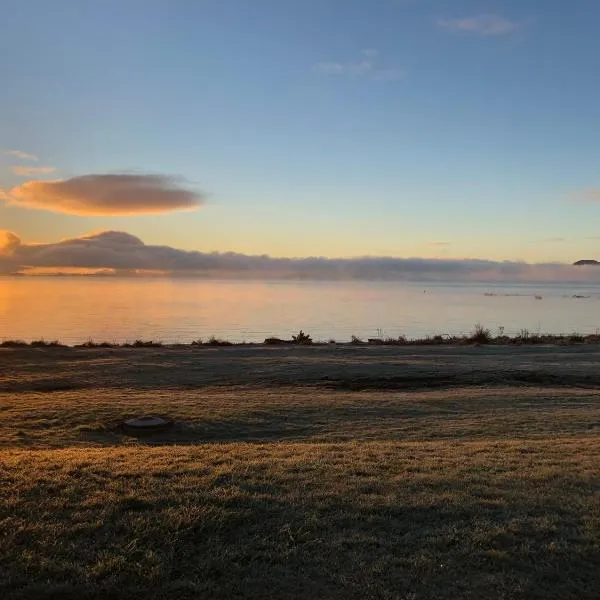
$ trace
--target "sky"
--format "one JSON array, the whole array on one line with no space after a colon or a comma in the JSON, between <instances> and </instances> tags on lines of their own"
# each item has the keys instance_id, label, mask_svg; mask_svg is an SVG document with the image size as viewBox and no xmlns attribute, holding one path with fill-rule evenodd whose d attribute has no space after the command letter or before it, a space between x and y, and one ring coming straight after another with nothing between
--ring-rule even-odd
<instances>
[{"instance_id":1,"label":"sky","mask_svg":"<svg viewBox=\"0 0 600 600\"><path fill-rule=\"evenodd\" d=\"M600 81L598 74L600 3L590 0L244 0L53 0L3 0L0 5L0 228L5 249L77 239L104 231L123 232L152 246L207 253L224 252L277 257L400 257L570 263L581 258L600 258Z\"/></svg>"}]
</instances>

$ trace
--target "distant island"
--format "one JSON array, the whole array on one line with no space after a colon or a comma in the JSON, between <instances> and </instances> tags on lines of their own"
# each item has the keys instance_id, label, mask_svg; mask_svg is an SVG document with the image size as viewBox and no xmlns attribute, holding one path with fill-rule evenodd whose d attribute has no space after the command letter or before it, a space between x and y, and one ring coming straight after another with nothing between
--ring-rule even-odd
<instances>
[{"instance_id":1,"label":"distant island","mask_svg":"<svg viewBox=\"0 0 600 600\"><path fill-rule=\"evenodd\" d=\"M600 262L596 260L590 259L584 259L582 260L577 261L572 265L576 266L591 265L600 265Z\"/></svg>"}]
</instances>

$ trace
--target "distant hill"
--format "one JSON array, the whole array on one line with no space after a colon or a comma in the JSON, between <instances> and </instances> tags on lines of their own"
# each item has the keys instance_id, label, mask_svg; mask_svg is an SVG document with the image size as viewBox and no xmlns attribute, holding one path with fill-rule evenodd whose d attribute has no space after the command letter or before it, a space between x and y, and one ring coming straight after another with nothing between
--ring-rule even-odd
<instances>
[{"instance_id":1,"label":"distant hill","mask_svg":"<svg viewBox=\"0 0 600 600\"><path fill-rule=\"evenodd\" d=\"M596 266L600 265L600 262L596 260L590 259L582 259L572 264L576 266L589 265L596 265Z\"/></svg>"}]
</instances>

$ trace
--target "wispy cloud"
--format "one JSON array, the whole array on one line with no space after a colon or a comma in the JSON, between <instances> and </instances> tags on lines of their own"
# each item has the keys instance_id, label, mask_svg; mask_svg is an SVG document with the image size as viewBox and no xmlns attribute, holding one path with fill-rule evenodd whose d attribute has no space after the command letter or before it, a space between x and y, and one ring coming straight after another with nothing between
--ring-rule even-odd
<instances>
[{"instance_id":1,"label":"wispy cloud","mask_svg":"<svg viewBox=\"0 0 600 600\"><path fill-rule=\"evenodd\" d=\"M429 242L428 245L433 246L439 247L443 247L451 245L451 242L443 241L431 241L433 242Z\"/></svg>"},{"instance_id":2,"label":"wispy cloud","mask_svg":"<svg viewBox=\"0 0 600 600\"><path fill-rule=\"evenodd\" d=\"M40 159L36 155L19 150L5 150L5 154L21 160L29 160L37 162Z\"/></svg>"},{"instance_id":3,"label":"wispy cloud","mask_svg":"<svg viewBox=\"0 0 600 600\"><path fill-rule=\"evenodd\" d=\"M13 173L19 176L29 176L49 174L53 173L57 170L53 167L49 166L45 166L35 167L18 165L16 166L12 166L11 169Z\"/></svg>"},{"instance_id":4,"label":"wispy cloud","mask_svg":"<svg viewBox=\"0 0 600 600\"><path fill-rule=\"evenodd\" d=\"M491 14L483 14L474 16L458 18L444 19L437 20L438 26L449 31L473 33L482 36L500 36L510 34L519 29L520 25L516 22L500 16Z\"/></svg>"},{"instance_id":5,"label":"wispy cloud","mask_svg":"<svg viewBox=\"0 0 600 600\"><path fill-rule=\"evenodd\" d=\"M566 242L566 238L560 237L550 237L542 240L542 242L549 243L562 243Z\"/></svg>"},{"instance_id":6,"label":"wispy cloud","mask_svg":"<svg viewBox=\"0 0 600 600\"><path fill-rule=\"evenodd\" d=\"M357 76L364 75L372 71L373 67L372 62L363 59L362 61L350 63L346 63L330 62L326 61L318 63L314 67L317 72L330 75L348 75Z\"/></svg>"},{"instance_id":7,"label":"wispy cloud","mask_svg":"<svg viewBox=\"0 0 600 600\"><path fill-rule=\"evenodd\" d=\"M402 80L406 77L408 73L408 69L396 68L389 68L385 69L379 69L374 71L373 76L375 80L386 82L390 82Z\"/></svg>"},{"instance_id":8,"label":"wispy cloud","mask_svg":"<svg viewBox=\"0 0 600 600\"><path fill-rule=\"evenodd\" d=\"M87 216L116 215L156 214L180 210L192 210L204 203L204 194L189 188L182 179L158 174L92 174L63 180L49 181L31 180L0 193L0 197L11 205L26 208L46 210L59 213Z\"/></svg>"},{"instance_id":9,"label":"wispy cloud","mask_svg":"<svg viewBox=\"0 0 600 600\"><path fill-rule=\"evenodd\" d=\"M582 190L576 191L569 195L569 198L571 201L587 203L596 203L600 202L600 188L589 188Z\"/></svg>"},{"instance_id":10,"label":"wispy cloud","mask_svg":"<svg viewBox=\"0 0 600 600\"><path fill-rule=\"evenodd\" d=\"M316 64L313 68L316 72L327 75L338 76L342 76L363 77L368 76L373 79L380 81L397 81L404 78L407 74L407 70L402 68L392 67L381 67L377 62L379 50L372 48L362 50L363 59L350 62L323 61Z\"/></svg>"}]
</instances>

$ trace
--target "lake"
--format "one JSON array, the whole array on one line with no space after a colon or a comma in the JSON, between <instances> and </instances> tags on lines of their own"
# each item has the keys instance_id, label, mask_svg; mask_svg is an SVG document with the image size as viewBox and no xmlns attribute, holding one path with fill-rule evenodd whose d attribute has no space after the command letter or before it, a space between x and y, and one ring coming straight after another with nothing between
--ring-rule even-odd
<instances>
[{"instance_id":1,"label":"lake","mask_svg":"<svg viewBox=\"0 0 600 600\"><path fill-rule=\"evenodd\" d=\"M348 341L352 335L365 338L379 335L417 337L433 334L460 334L470 332L477 322L497 333L502 326L506 334L517 334L522 329L544 333L595 333L600 326L600 286L576 284L531 285L370 282L225 281L173 278L37 277L0 277L0 339L55 339L71 344L88 340L118 342L153 339L168 343L188 343L192 340L214 336L233 341L259 342L270 336L288 338L302 328L316 340Z\"/></svg>"}]
</instances>

